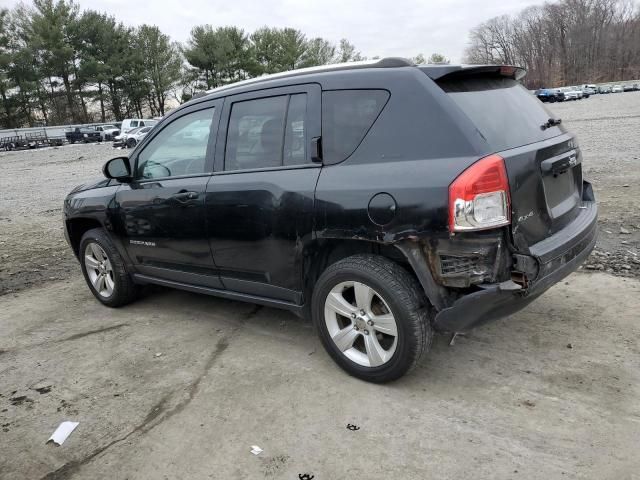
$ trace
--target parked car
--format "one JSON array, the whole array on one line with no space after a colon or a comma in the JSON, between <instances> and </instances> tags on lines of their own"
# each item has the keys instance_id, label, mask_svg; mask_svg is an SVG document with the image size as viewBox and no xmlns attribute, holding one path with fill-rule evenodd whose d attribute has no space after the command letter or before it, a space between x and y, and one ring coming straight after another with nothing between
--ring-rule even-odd
<instances>
[{"instance_id":1,"label":"parked car","mask_svg":"<svg viewBox=\"0 0 640 480\"><path fill-rule=\"evenodd\" d=\"M560 90L564 93L565 100L569 101L572 100L577 100L582 98L582 92L577 90L573 87L565 87Z\"/></svg>"},{"instance_id":2,"label":"parked car","mask_svg":"<svg viewBox=\"0 0 640 480\"><path fill-rule=\"evenodd\" d=\"M93 128L87 127L73 127L64 131L66 140L70 143L83 142L87 143L92 142L98 142L102 140L100 133Z\"/></svg>"},{"instance_id":3,"label":"parked car","mask_svg":"<svg viewBox=\"0 0 640 480\"><path fill-rule=\"evenodd\" d=\"M587 96L593 95L597 93L598 93L598 91L595 84L583 84L580 88L583 92L587 94Z\"/></svg>"},{"instance_id":4,"label":"parked car","mask_svg":"<svg viewBox=\"0 0 640 480\"><path fill-rule=\"evenodd\" d=\"M126 134L126 138L125 143L128 148L133 148L146 136L148 132L150 132L153 127L151 126L147 126L145 127L140 127L132 130Z\"/></svg>"},{"instance_id":5,"label":"parked car","mask_svg":"<svg viewBox=\"0 0 640 480\"><path fill-rule=\"evenodd\" d=\"M543 102L553 103L565 100L564 92L560 91L556 89L541 89L534 92L535 96Z\"/></svg>"},{"instance_id":6,"label":"parked car","mask_svg":"<svg viewBox=\"0 0 640 480\"><path fill-rule=\"evenodd\" d=\"M623 87L620 85L614 85L611 90L612 93L618 93L623 92Z\"/></svg>"},{"instance_id":7,"label":"parked car","mask_svg":"<svg viewBox=\"0 0 640 480\"><path fill-rule=\"evenodd\" d=\"M623 91L626 92L634 91L634 85L632 84L625 84L623 87Z\"/></svg>"},{"instance_id":8,"label":"parked car","mask_svg":"<svg viewBox=\"0 0 640 480\"><path fill-rule=\"evenodd\" d=\"M581 88L583 94L583 98L588 98L596 93L595 89L589 88L591 87Z\"/></svg>"},{"instance_id":9,"label":"parked car","mask_svg":"<svg viewBox=\"0 0 640 480\"><path fill-rule=\"evenodd\" d=\"M132 129L127 132L121 131L119 135L116 135L113 139L113 146L116 147L123 146L127 146L127 140L130 135L134 135L140 130L146 127L137 127Z\"/></svg>"},{"instance_id":10,"label":"parked car","mask_svg":"<svg viewBox=\"0 0 640 480\"><path fill-rule=\"evenodd\" d=\"M121 128L120 129L122 133L126 133L135 128L146 126L152 126L156 124L158 120L148 119L124 119L121 124Z\"/></svg>"},{"instance_id":11,"label":"parked car","mask_svg":"<svg viewBox=\"0 0 640 480\"><path fill-rule=\"evenodd\" d=\"M612 92L612 88L610 86L606 86L607 85L603 86L600 86L599 85L598 90L600 94L607 94Z\"/></svg>"},{"instance_id":12,"label":"parked car","mask_svg":"<svg viewBox=\"0 0 640 480\"><path fill-rule=\"evenodd\" d=\"M108 141L119 134L120 132L119 128L114 125L109 124L105 125L99 125L93 128L100 133L102 141Z\"/></svg>"},{"instance_id":13,"label":"parked car","mask_svg":"<svg viewBox=\"0 0 640 480\"><path fill-rule=\"evenodd\" d=\"M409 371L431 346L434 330L459 333L521 309L579 267L595 246L597 209L591 185L582 179L582 154L575 136L518 82L525 71L512 66L416 65L406 59L390 58L374 61L323 66L252 79L218 88L169 112L128 157L111 158L103 168L105 179L76 187L64 201L65 235L80 264L89 289L100 303L114 308L134 301L142 284L156 284L290 310L313 321L326 351L347 373L372 382L392 381Z\"/></svg>"}]
</instances>

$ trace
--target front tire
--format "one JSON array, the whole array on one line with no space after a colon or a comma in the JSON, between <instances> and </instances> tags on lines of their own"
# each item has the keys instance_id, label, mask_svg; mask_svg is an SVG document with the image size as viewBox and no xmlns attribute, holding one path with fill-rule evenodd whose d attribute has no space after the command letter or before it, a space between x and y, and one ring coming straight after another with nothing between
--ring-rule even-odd
<instances>
[{"instance_id":1,"label":"front tire","mask_svg":"<svg viewBox=\"0 0 640 480\"><path fill-rule=\"evenodd\" d=\"M99 228L86 231L81 240L79 250L79 257L82 271L88 286L95 297L103 304L110 307L117 307L125 305L136 299L139 294L139 287L135 285L127 272L123 259L104 230Z\"/></svg>"},{"instance_id":2,"label":"front tire","mask_svg":"<svg viewBox=\"0 0 640 480\"><path fill-rule=\"evenodd\" d=\"M314 290L312 302L312 313L313 321L325 349L337 364L352 376L375 383L382 383L396 380L415 367L422 354L429 350L433 336L430 318L430 305L418 283L404 268L384 257L372 255L355 255L339 261L328 267L319 278Z\"/></svg>"}]
</instances>

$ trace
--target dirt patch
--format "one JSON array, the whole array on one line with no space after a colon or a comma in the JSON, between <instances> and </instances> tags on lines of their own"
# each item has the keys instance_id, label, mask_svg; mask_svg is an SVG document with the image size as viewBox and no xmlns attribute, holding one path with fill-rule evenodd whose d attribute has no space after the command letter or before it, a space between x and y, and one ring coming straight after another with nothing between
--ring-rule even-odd
<instances>
[{"instance_id":1,"label":"dirt patch","mask_svg":"<svg viewBox=\"0 0 640 480\"><path fill-rule=\"evenodd\" d=\"M63 147L0 153L0 162L4 172L0 179L2 198L0 205L0 295L14 292L33 286L45 285L54 281L71 278L80 274L78 262L65 241L62 225L62 204L67 193L76 185L101 176L101 168L104 162L117 155L118 151L106 144L86 144L82 145L68 145Z\"/></svg>"}]
</instances>

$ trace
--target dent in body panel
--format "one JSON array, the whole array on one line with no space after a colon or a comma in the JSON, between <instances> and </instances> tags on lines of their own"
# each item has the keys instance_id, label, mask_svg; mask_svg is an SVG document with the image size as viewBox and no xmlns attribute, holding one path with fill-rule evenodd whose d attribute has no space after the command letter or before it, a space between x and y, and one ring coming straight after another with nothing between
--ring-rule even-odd
<instances>
[{"instance_id":1,"label":"dent in body panel","mask_svg":"<svg viewBox=\"0 0 640 480\"><path fill-rule=\"evenodd\" d=\"M366 167L356 163L358 151L352 157L339 165L323 167L316 190L315 207L315 226L317 238L358 239L389 244L405 239L421 239L440 234L448 235L448 186L455 177L476 160L476 156L450 158L444 161L417 159L403 159L373 163ZM372 199L382 192L395 200L395 211L388 224L382 225L374 223L370 217L369 206Z\"/></svg>"}]
</instances>

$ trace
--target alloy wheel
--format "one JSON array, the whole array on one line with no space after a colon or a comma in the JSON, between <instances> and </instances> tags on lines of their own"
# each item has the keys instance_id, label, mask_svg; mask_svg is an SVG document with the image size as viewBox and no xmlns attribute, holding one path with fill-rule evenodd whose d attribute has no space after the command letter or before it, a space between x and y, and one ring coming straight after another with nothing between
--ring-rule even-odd
<instances>
[{"instance_id":1,"label":"alloy wheel","mask_svg":"<svg viewBox=\"0 0 640 480\"><path fill-rule=\"evenodd\" d=\"M114 272L110 261L104 249L97 242L91 242L86 245L84 256L84 262L88 278L92 285L99 295L106 298L110 297L113 293L115 285L114 280Z\"/></svg>"},{"instance_id":2,"label":"alloy wheel","mask_svg":"<svg viewBox=\"0 0 640 480\"><path fill-rule=\"evenodd\" d=\"M337 284L329 293L325 301L324 311L325 323L330 337L337 348L348 358L359 365L367 367L377 367L386 363L392 358L397 346L398 328L394 316L383 297L371 287L363 283L354 281L348 281Z\"/></svg>"}]
</instances>

